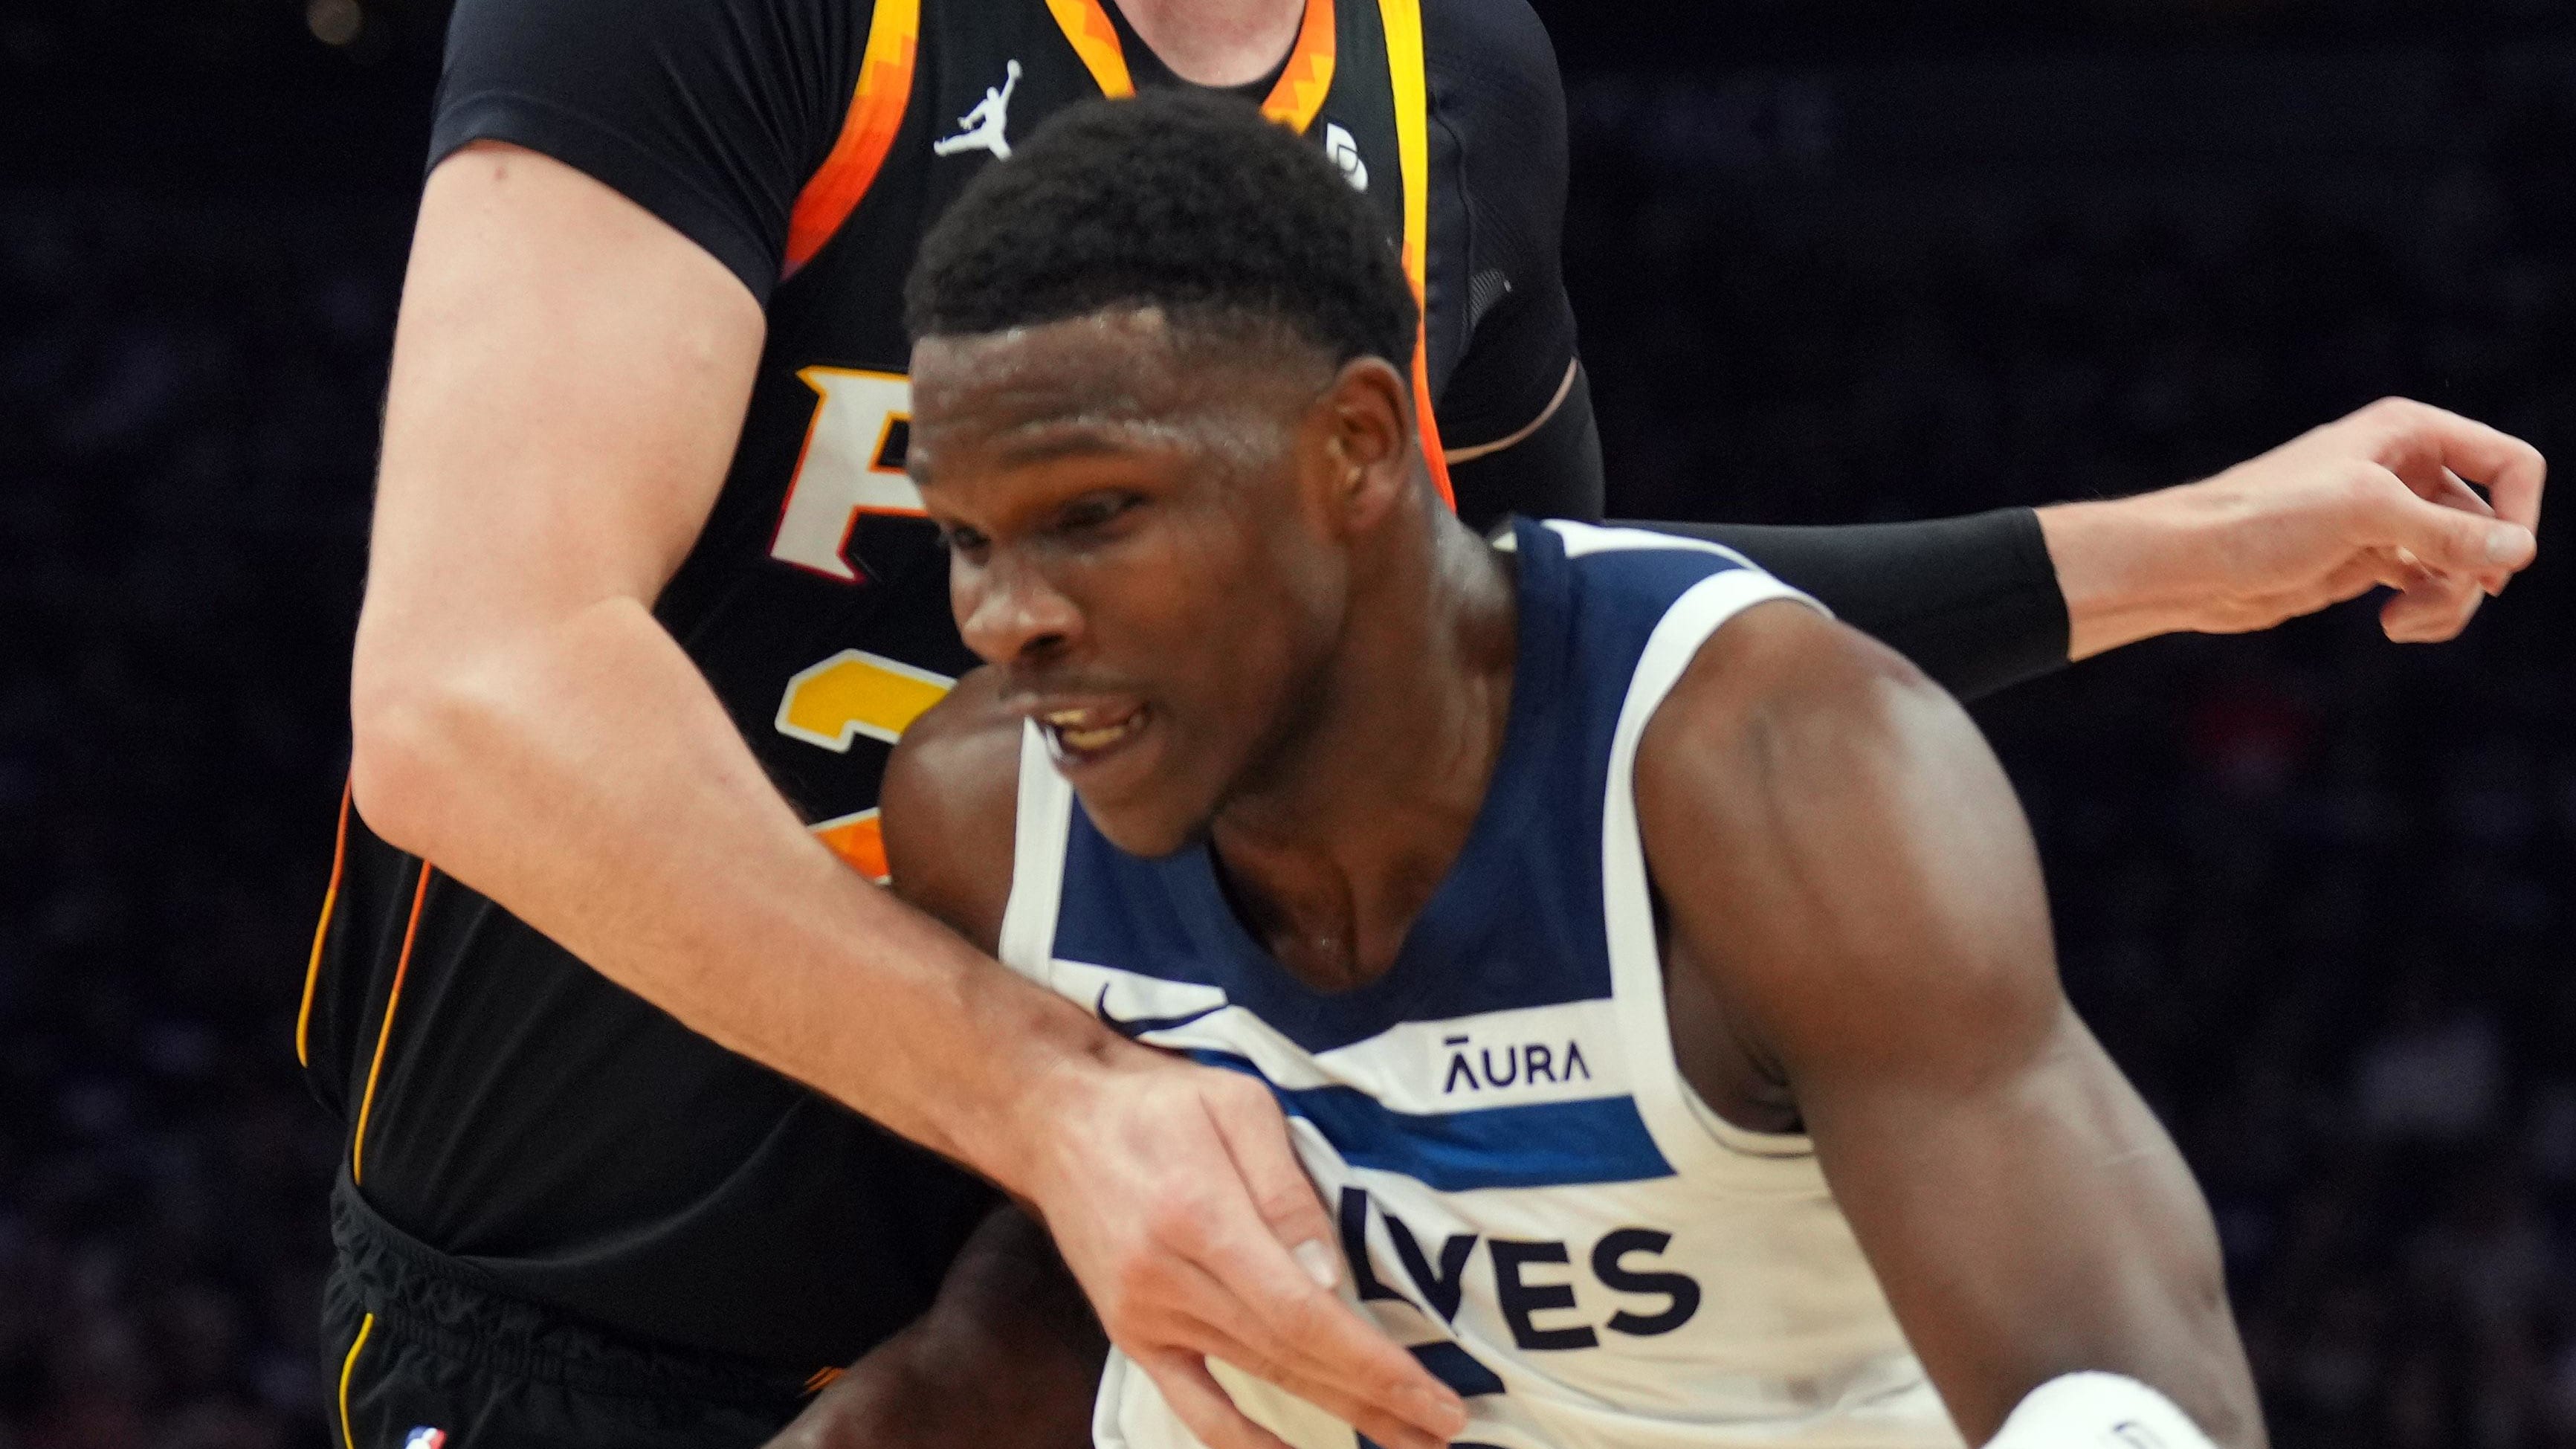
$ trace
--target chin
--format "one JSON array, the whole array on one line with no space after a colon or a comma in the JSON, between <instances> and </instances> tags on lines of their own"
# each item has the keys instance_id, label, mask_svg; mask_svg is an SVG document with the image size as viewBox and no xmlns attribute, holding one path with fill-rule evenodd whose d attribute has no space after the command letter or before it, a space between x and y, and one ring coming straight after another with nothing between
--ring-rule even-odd
<instances>
[{"instance_id":1,"label":"chin","mask_svg":"<svg viewBox=\"0 0 2576 1449\"><path fill-rule=\"evenodd\" d=\"M1084 811L1100 834L1121 851L1140 858L1151 859L1172 855L1198 842L1206 833L1206 814L1180 811L1152 802L1096 802L1086 795L1083 799Z\"/></svg>"}]
</instances>

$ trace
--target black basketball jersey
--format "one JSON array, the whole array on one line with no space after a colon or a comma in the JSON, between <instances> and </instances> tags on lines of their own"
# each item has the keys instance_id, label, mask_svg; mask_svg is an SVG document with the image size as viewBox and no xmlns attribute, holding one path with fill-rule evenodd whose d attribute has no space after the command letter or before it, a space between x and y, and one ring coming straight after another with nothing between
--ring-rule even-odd
<instances>
[{"instance_id":1,"label":"black basketball jersey","mask_svg":"<svg viewBox=\"0 0 2576 1449\"><path fill-rule=\"evenodd\" d=\"M707 673L783 789L847 858L875 875L884 871L873 828L876 783L893 738L973 662L950 621L945 561L902 468L908 404L900 288L919 238L975 173L1051 112L1087 97L1133 93L1126 41L1098 0L973 5L937 0L877 0L856 98L834 149L793 209L781 278L769 307L771 333L732 475L697 549L664 594L660 614ZM1417 0L1309 0L1302 32L1261 104L1273 118L1308 132L1368 195L1413 261L1428 209L1428 120ZM1417 400L1427 406L1438 359L1427 347L1416 354Z\"/></svg>"},{"instance_id":2,"label":"black basketball jersey","mask_svg":"<svg viewBox=\"0 0 2576 1449\"><path fill-rule=\"evenodd\" d=\"M975 173L1061 106L1170 77L1097 0L551 0L464 0L457 12L433 158L485 137L546 151L614 184L724 259L767 304L768 335L736 456L704 532L656 605L783 793L854 868L882 875L873 808L890 743L972 663L950 620L944 556L902 471L908 408L900 292L919 237ZM844 1363L921 1312L990 1190L813 1094L694 1035L469 889L387 846L344 808L342 850L316 941L298 1044L318 1094L349 1123L349 1173L385 1217L517 1293L630 1334L802 1368ZM1414 380L1436 469L1435 399L1466 369L1488 379L1470 406L1519 422L1538 415L1571 361L1572 335L1553 256L1563 180L1562 102L1543 34L1521 0L1308 0L1300 35L1276 76L1246 90L1279 122L1300 128L1377 207L1427 307ZM1425 9L1446 16L1450 62L1426 54ZM1477 162L1518 191L1476 190Z\"/></svg>"}]
</instances>

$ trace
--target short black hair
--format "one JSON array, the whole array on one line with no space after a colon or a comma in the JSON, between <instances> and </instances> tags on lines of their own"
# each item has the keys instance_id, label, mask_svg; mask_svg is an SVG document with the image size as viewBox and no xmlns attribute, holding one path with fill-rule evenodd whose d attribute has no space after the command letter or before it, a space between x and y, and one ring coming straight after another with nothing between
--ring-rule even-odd
<instances>
[{"instance_id":1,"label":"short black hair","mask_svg":"<svg viewBox=\"0 0 2576 1449\"><path fill-rule=\"evenodd\" d=\"M1083 102L1049 117L1008 159L986 166L924 238L906 287L906 322L913 337L987 333L1128 306L1163 308L1183 324L1226 326L1256 319L1285 324L1340 363L1370 355L1409 368L1417 333L1415 298L1382 218L1313 143L1265 117L1248 101L1222 93L1158 90L1128 100Z\"/></svg>"}]
</instances>

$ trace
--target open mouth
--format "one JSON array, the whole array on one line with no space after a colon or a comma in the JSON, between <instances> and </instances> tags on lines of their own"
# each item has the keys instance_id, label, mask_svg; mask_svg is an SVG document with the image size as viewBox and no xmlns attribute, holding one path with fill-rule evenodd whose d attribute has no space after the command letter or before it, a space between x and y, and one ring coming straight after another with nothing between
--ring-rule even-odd
<instances>
[{"instance_id":1,"label":"open mouth","mask_svg":"<svg viewBox=\"0 0 2576 1449\"><path fill-rule=\"evenodd\" d=\"M1080 707L1044 711L1037 716L1057 763L1085 763L1106 754L1141 731L1150 718L1149 708L1141 703L1123 707Z\"/></svg>"}]
</instances>

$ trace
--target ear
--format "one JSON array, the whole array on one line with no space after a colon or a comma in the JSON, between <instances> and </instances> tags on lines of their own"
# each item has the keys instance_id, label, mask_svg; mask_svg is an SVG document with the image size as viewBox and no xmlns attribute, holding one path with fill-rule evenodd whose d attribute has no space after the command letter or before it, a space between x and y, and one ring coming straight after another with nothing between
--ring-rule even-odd
<instances>
[{"instance_id":1,"label":"ear","mask_svg":"<svg viewBox=\"0 0 2576 1449\"><path fill-rule=\"evenodd\" d=\"M1345 364L1317 404L1327 430L1327 458L1331 468L1331 500L1336 522L1348 532L1366 532L1376 527L1389 510L1412 501L1416 486L1418 452L1410 388L1404 376L1382 358L1360 357Z\"/></svg>"}]
</instances>

